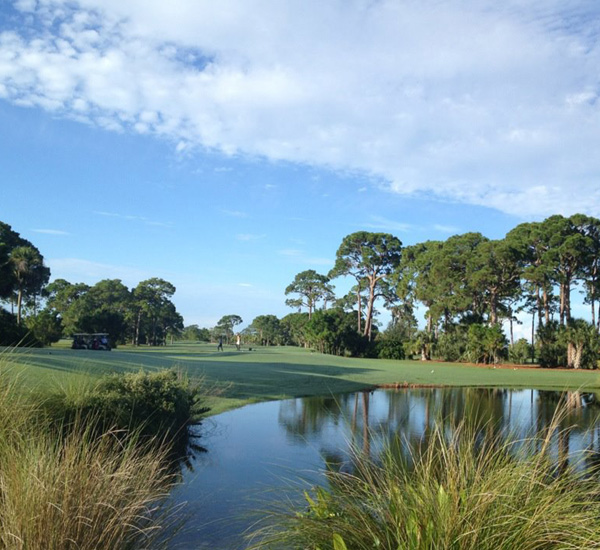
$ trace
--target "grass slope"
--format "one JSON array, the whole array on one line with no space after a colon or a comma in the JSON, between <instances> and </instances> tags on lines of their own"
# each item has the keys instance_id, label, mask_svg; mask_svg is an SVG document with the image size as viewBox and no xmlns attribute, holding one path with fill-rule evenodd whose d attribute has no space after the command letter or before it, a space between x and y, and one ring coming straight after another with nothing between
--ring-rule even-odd
<instances>
[{"instance_id":1,"label":"grass slope","mask_svg":"<svg viewBox=\"0 0 600 550\"><path fill-rule=\"evenodd\" d=\"M382 385L402 383L426 385L472 386L548 389L584 389L590 391L600 389L600 373L596 371L571 371L551 369L478 366L465 364L344 358L314 353L300 348L286 347L261 348L236 352L234 345L218 353L214 344L177 344L159 348L145 348L120 347L110 352L82 350L72 350L64 346L40 349L14 349L4 353L3 366L17 372L27 386L38 388L55 384L75 383L113 372L130 372L142 369L148 371L176 367L184 371L193 379L202 379L207 387L216 391L210 401L214 414L250 402L302 396L325 395L355 391Z\"/></svg>"}]
</instances>

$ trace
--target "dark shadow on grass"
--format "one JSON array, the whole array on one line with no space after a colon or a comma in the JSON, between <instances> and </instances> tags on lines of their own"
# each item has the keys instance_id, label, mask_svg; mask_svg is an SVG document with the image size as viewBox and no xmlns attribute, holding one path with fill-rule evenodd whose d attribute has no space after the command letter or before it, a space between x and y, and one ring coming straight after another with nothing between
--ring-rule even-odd
<instances>
[{"instance_id":1,"label":"dark shadow on grass","mask_svg":"<svg viewBox=\"0 0 600 550\"><path fill-rule=\"evenodd\" d=\"M372 370L359 367L347 367L324 364L292 364L273 362L246 363L242 364L204 361L187 369L189 376L203 376L207 383L232 384L223 397L246 399L252 398L267 399L327 395L370 389L375 386L350 380L346 377L363 374Z\"/></svg>"},{"instance_id":2,"label":"dark shadow on grass","mask_svg":"<svg viewBox=\"0 0 600 550\"><path fill-rule=\"evenodd\" d=\"M347 365L339 364L345 360L328 356L283 353L279 354L229 351L208 353L183 353L159 354L144 350L103 352L90 350L60 350L44 349L34 351L18 359L21 364L49 371L96 376L145 370L150 371L176 367L180 369L192 379L202 378L208 387L222 388L221 397L242 399L264 400L293 397L329 395L333 393L359 391L373 387L368 384L347 379L376 371L376 368L361 366L352 360L347 360Z\"/></svg>"}]
</instances>

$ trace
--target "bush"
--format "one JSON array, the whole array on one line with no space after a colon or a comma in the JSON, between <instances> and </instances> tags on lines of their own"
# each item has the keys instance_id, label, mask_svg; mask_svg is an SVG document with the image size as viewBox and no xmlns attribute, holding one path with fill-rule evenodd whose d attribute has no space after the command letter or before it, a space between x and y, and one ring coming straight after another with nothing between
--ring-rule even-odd
<instances>
[{"instance_id":1,"label":"bush","mask_svg":"<svg viewBox=\"0 0 600 550\"><path fill-rule=\"evenodd\" d=\"M586 368L593 369L597 368L597 363L599 354L600 338L594 325L582 319L571 319L563 329L562 334L563 338L566 343L567 355L567 362L566 366L569 368Z\"/></svg>"},{"instance_id":2,"label":"bush","mask_svg":"<svg viewBox=\"0 0 600 550\"><path fill-rule=\"evenodd\" d=\"M19 326L16 321L16 316L8 312L0 307L0 345L5 346L41 347L42 345L40 341L36 339L24 325Z\"/></svg>"},{"instance_id":3,"label":"bush","mask_svg":"<svg viewBox=\"0 0 600 550\"><path fill-rule=\"evenodd\" d=\"M532 347L526 339L522 338L517 341L517 342L510 346L508 352L509 356L509 360L513 363L518 364L526 364L532 356Z\"/></svg>"},{"instance_id":4,"label":"bush","mask_svg":"<svg viewBox=\"0 0 600 550\"><path fill-rule=\"evenodd\" d=\"M405 359L405 353L402 341L387 337L385 337L378 341L376 346L378 357L382 359L392 359L401 360Z\"/></svg>"},{"instance_id":5,"label":"bush","mask_svg":"<svg viewBox=\"0 0 600 550\"><path fill-rule=\"evenodd\" d=\"M27 317L25 321L26 326L30 331L32 336L43 345L49 345L59 341L62 336L62 324L56 313L53 313L47 310L43 310L33 316Z\"/></svg>"},{"instance_id":6,"label":"bush","mask_svg":"<svg viewBox=\"0 0 600 550\"><path fill-rule=\"evenodd\" d=\"M328 311L318 310L313 313L311 320L307 322L304 328L304 333L307 341L321 352L335 355L364 356L369 356L374 348L367 338L358 333L356 329L356 319L354 314L345 312L340 309L332 309Z\"/></svg>"},{"instance_id":7,"label":"bush","mask_svg":"<svg viewBox=\"0 0 600 550\"><path fill-rule=\"evenodd\" d=\"M553 368L566 365L567 351L566 343L560 334L561 329L557 321L550 321L545 325L539 326L537 330L537 341L539 364L543 367Z\"/></svg>"},{"instance_id":8,"label":"bush","mask_svg":"<svg viewBox=\"0 0 600 550\"><path fill-rule=\"evenodd\" d=\"M496 363L505 355L507 343L506 338L500 325L485 326L480 324L471 324L468 329L466 355L468 361L475 363Z\"/></svg>"},{"instance_id":9,"label":"bush","mask_svg":"<svg viewBox=\"0 0 600 550\"><path fill-rule=\"evenodd\" d=\"M56 392L44 400L45 408L53 421L64 421L68 424L73 422L79 415L85 418L97 418L100 425L105 429L114 428L127 431L135 431L144 436L156 437L169 439L180 433L185 432L188 426L198 421L200 417L207 409L202 407L200 401L200 389L174 370L165 370L153 373L142 372L110 375L103 378L94 386L86 391L74 393L68 391Z\"/></svg>"},{"instance_id":10,"label":"bush","mask_svg":"<svg viewBox=\"0 0 600 550\"><path fill-rule=\"evenodd\" d=\"M457 361L463 360L467 345L466 329L462 327L455 327L452 331L441 333L435 345L434 351L435 357L438 357L444 361L456 362Z\"/></svg>"}]
</instances>

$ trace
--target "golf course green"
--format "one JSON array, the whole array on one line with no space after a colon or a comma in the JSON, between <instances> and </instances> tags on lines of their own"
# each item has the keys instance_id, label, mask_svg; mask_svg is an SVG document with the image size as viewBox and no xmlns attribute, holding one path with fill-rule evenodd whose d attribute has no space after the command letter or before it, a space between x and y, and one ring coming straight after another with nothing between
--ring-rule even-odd
<instances>
[{"instance_id":1,"label":"golf course green","mask_svg":"<svg viewBox=\"0 0 600 550\"><path fill-rule=\"evenodd\" d=\"M349 358L326 355L295 347L261 347L237 351L234 345L219 352L214 344L178 343L162 347L120 347L112 351L72 350L65 341L49 348L35 349L5 349L0 356L0 368L19 377L26 387L38 389L81 384L110 373L121 372L151 371L176 368L193 380L201 381L207 394L207 404L215 414L252 402L307 396L336 394L389 385L466 386L546 389L560 390L577 389L589 391L600 390L600 372L591 370L570 370L504 365L493 366L450 363Z\"/></svg>"}]
</instances>

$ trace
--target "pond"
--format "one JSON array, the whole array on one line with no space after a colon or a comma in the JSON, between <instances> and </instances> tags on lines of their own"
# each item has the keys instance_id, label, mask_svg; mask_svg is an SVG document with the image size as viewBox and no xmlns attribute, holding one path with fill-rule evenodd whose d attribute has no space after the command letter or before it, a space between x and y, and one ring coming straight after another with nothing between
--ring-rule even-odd
<instances>
[{"instance_id":1,"label":"pond","mask_svg":"<svg viewBox=\"0 0 600 550\"><path fill-rule=\"evenodd\" d=\"M368 455L375 455L387 437L399 433L408 440L419 440L432 423L444 422L451 426L463 418L491 423L498 430L524 438L548 425L560 400L569 404L569 424L575 427L557 443L556 454L571 454L582 449L600 450L600 408L595 395L576 392L565 394L549 391L470 388L422 388L415 389L381 390L326 397L302 398L251 405L210 418L200 427L202 444L208 452L196 454L192 469L184 470L182 483L172 494L175 503L185 503L186 525L173 543L173 548L188 549L236 550L246 548L244 533L260 517L256 513L291 495L301 498L303 489L325 481L322 473L328 463L343 467L349 460L351 445Z\"/></svg>"}]
</instances>

